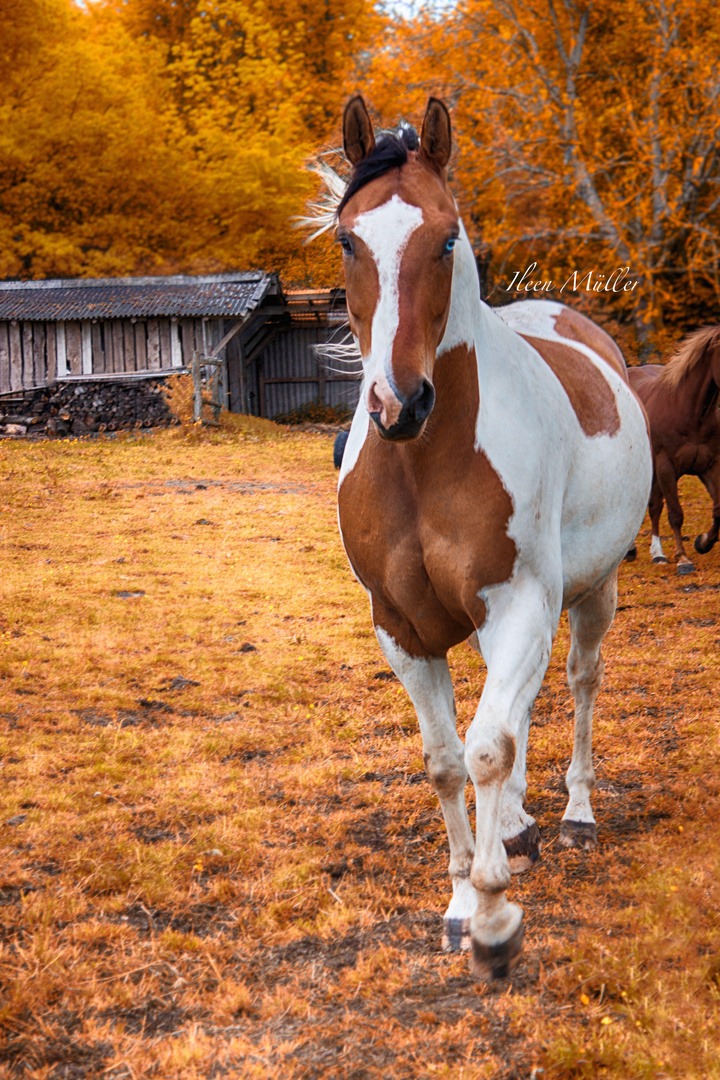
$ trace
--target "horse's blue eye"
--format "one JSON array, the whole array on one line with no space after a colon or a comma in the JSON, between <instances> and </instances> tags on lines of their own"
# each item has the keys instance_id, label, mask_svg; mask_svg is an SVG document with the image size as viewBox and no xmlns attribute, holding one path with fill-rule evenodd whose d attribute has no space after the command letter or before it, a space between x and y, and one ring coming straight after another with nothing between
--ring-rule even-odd
<instances>
[{"instance_id":1,"label":"horse's blue eye","mask_svg":"<svg viewBox=\"0 0 720 1080\"><path fill-rule=\"evenodd\" d=\"M450 237L446 242L444 249L444 254L450 254L453 250L456 243L457 237Z\"/></svg>"},{"instance_id":2,"label":"horse's blue eye","mask_svg":"<svg viewBox=\"0 0 720 1080\"><path fill-rule=\"evenodd\" d=\"M339 242L344 253L347 254L352 254L352 244L347 236L339 236Z\"/></svg>"}]
</instances>

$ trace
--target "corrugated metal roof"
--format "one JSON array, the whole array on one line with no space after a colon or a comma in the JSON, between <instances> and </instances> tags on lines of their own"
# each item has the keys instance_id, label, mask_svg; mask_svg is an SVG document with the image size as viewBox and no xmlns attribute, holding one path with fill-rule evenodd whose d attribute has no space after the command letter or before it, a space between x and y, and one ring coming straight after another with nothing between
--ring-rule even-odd
<instances>
[{"instance_id":1,"label":"corrugated metal roof","mask_svg":"<svg viewBox=\"0 0 720 1080\"><path fill-rule=\"evenodd\" d=\"M197 317L242 317L255 308L266 294L277 290L277 276L258 272L216 275L101 279L72 279L17 282L0 282L0 320L47 320L54 321L114 318Z\"/></svg>"}]
</instances>

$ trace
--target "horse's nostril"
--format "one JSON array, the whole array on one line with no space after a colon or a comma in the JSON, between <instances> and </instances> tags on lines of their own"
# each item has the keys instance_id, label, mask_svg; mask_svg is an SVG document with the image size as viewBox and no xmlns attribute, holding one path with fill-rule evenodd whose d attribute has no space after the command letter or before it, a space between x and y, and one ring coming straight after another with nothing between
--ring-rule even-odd
<instances>
[{"instance_id":1,"label":"horse's nostril","mask_svg":"<svg viewBox=\"0 0 720 1080\"><path fill-rule=\"evenodd\" d=\"M435 400L435 391L433 385L429 380L425 379L418 390L415 395L408 400L407 407L408 412L418 423L422 423L430 414L433 408Z\"/></svg>"}]
</instances>

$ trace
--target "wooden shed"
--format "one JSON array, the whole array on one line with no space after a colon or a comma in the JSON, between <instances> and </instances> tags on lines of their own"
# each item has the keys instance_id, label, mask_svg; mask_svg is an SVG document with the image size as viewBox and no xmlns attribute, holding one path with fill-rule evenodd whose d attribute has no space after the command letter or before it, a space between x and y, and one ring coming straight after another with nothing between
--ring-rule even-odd
<instances>
[{"instance_id":1,"label":"wooden shed","mask_svg":"<svg viewBox=\"0 0 720 1080\"><path fill-rule=\"evenodd\" d=\"M189 369L194 352L201 356L217 355L224 360L225 401L230 410L271 417L315 399L332 405L344 400L353 408L358 396L357 373L330 373L317 359L312 346L337 335L347 316L343 291L283 293L277 275L255 271L235 274L107 279L70 279L46 281L0 282L0 396L13 395L63 381L129 379L169 374Z\"/></svg>"}]
</instances>

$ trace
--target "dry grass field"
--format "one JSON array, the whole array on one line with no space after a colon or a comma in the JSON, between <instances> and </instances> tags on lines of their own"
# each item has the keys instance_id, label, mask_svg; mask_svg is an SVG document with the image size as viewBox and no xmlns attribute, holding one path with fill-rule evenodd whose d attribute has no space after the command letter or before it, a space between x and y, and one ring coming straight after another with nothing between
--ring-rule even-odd
<instances>
[{"instance_id":1,"label":"dry grass field","mask_svg":"<svg viewBox=\"0 0 720 1080\"><path fill-rule=\"evenodd\" d=\"M564 851L557 843L571 743L571 702L564 673L569 638L563 619L531 732L528 801L544 832L543 858L510 891L526 913L526 954L512 981L489 987L471 982L467 958L440 952L441 920L448 890L446 837L436 801L425 777L412 707L382 658L371 630L366 598L347 568L336 530L331 439L247 421L212 434L184 428L112 439L0 444L0 734L2 866L0 880L0 1076L31 1078L186 1078L570 1080L720 1077L720 751L718 743L720 548L706 556L692 579L650 564L645 525L638 561L621 568L620 610L606 643L606 678L596 713L597 815L601 845L591 854ZM468 646L452 652L461 730L468 726L483 683L482 663ZM682 484L688 536L709 527L709 501L695 481Z\"/></svg>"}]
</instances>

